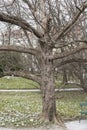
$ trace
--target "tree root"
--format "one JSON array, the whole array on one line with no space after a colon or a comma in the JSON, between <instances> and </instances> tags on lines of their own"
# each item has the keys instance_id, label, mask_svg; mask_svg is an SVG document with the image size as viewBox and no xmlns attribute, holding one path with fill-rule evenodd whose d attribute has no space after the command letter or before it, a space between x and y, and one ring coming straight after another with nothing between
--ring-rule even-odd
<instances>
[{"instance_id":1,"label":"tree root","mask_svg":"<svg viewBox=\"0 0 87 130\"><path fill-rule=\"evenodd\" d=\"M58 125L59 127L66 128L66 127L63 120L60 115L56 114L58 115L55 115L52 121L49 121L49 118L47 116L43 116L43 114L40 115L40 120L44 125L55 124L53 125Z\"/></svg>"}]
</instances>

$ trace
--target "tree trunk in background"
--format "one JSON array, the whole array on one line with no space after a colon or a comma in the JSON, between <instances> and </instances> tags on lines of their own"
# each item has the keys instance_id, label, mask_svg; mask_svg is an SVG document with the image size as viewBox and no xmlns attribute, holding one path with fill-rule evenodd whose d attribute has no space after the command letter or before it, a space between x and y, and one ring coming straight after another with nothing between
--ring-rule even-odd
<instances>
[{"instance_id":1,"label":"tree trunk in background","mask_svg":"<svg viewBox=\"0 0 87 130\"><path fill-rule=\"evenodd\" d=\"M63 67L63 84L67 83L68 81L67 77L67 73L65 69Z\"/></svg>"},{"instance_id":2,"label":"tree trunk in background","mask_svg":"<svg viewBox=\"0 0 87 130\"><path fill-rule=\"evenodd\" d=\"M80 75L80 85L83 89L86 93L87 91L87 85L85 83L82 75Z\"/></svg>"},{"instance_id":3,"label":"tree trunk in background","mask_svg":"<svg viewBox=\"0 0 87 130\"><path fill-rule=\"evenodd\" d=\"M81 63L79 64L80 72L79 77L80 81L80 85L83 89L86 93L87 91L87 85L85 83L83 75L83 64Z\"/></svg>"}]
</instances>

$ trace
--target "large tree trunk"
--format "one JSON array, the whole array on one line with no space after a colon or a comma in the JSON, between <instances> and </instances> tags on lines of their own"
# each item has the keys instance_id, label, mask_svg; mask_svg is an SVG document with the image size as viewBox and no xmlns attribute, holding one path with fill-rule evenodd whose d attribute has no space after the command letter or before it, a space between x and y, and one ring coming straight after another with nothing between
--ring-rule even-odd
<instances>
[{"instance_id":1,"label":"large tree trunk","mask_svg":"<svg viewBox=\"0 0 87 130\"><path fill-rule=\"evenodd\" d=\"M47 121L53 121L56 115L56 109L55 94L54 80L53 71L53 66L51 61L48 60L44 62L42 68L43 66L42 77L42 88L41 86L42 90L42 106L43 104L42 114L43 118Z\"/></svg>"},{"instance_id":2,"label":"large tree trunk","mask_svg":"<svg viewBox=\"0 0 87 130\"><path fill-rule=\"evenodd\" d=\"M41 88L42 92L42 108L43 106L42 111L42 119L47 122L50 122L51 121L55 123L56 121L57 123L57 119L56 106L55 91L55 85L54 76L53 61L52 61L47 57L44 59L43 57L42 68L42 84ZM58 121L59 123L60 119L60 117Z\"/></svg>"}]
</instances>

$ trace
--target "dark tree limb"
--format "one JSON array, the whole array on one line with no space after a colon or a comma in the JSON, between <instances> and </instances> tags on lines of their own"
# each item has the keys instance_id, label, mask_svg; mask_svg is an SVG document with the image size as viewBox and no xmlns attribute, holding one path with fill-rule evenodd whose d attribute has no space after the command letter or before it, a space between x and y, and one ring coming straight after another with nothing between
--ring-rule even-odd
<instances>
[{"instance_id":1,"label":"dark tree limb","mask_svg":"<svg viewBox=\"0 0 87 130\"><path fill-rule=\"evenodd\" d=\"M28 53L29 54L36 55L40 54L40 51L34 48L35 49L31 48L28 48L19 46L9 45L10 46L1 45L0 47L0 51L11 51L23 53Z\"/></svg>"},{"instance_id":2,"label":"dark tree limb","mask_svg":"<svg viewBox=\"0 0 87 130\"><path fill-rule=\"evenodd\" d=\"M4 72L3 75L5 76L9 75L13 75L19 77L21 77L32 80L36 82L40 85L41 84L40 81L41 83L41 78L40 77L36 75L36 76L32 74L29 74L29 72L19 71L11 71L7 72Z\"/></svg>"},{"instance_id":3,"label":"dark tree limb","mask_svg":"<svg viewBox=\"0 0 87 130\"><path fill-rule=\"evenodd\" d=\"M87 60L87 59L79 58L74 58L70 59L67 59L63 61L62 61L55 67L60 67L64 65L69 64L75 62L85 62L86 64Z\"/></svg>"},{"instance_id":4,"label":"dark tree limb","mask_svg":"<svg viewBox=\"0 0 87 130\"><path fill-rule=\"evenodd\" d=\"M0 12L0 21L1 21L13 24L18 26L22 28L31 32L33 32L36 37L40 38L44 35L41 34L41 31L39 34L38 30L37 30L26 21L24 20L25 19L19 18L16 16L12 16L5 13Z\"/></svg>"}]
</instances>

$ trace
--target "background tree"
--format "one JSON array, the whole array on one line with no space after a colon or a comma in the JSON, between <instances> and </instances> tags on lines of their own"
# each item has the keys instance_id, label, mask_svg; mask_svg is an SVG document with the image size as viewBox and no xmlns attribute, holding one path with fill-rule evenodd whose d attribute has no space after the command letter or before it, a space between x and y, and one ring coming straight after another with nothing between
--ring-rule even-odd
<instances>
[{"instance_id":1,"label":"background tree","mask_svg":"<svg viewBox=\"0 0 87 130\"><path fill-rule=\"evenodd\" d=\"M24 66L23 64L23 60L20 54L19 53L15 53L11 52L10 53L6 52L0 52L0 65L2 69L4 72L7 71L14 71L23 70Z\"/></svg>"},{"instance_id":2,"label":"background tree","mask_svg":"<svg viewBox=\"0 0 87 130\"><path fill-rule=\"evenodd\" d=\"M36 81L41 85L42 97L42 117L44 121L50 121L55 122L60 121L60 117L57 114L56 110L55 91L55 86L54 71L56 66L55 65L55 61L58 60L57 65L58 66L59 66L72 62L84 61L87 60L82 58L84 57L77 57L73 55L77 54L76 53L81 51L87 49L87 40L82 38L83 34L83 32L81 36L82 37L75 37L75 40L74 38L75 34L80 35L78 33L80 28L79 28L81 21L84 21L84 17L85 17L87 13L86 10L87 6L87 2L84 2L84 3L80 0L79 0L75 2L75 0L71 1L67 0L62 1L54 0L44 0L40 1L36 0L14 0L10 2L12 3L7 3L2 1L2 4L1 2L2 7L0 11L0 21L7 22L18 26L27 32L29 32L33 34L34 40L33 44L27 48L26 46L19 46L15 45L5 46L0 46L0 51L15 51L17 52L30 54L34 56L36 66L39 65L40 69L39 73L33 75L33 74L21 72L14 72L14 75L23 76L27 77ZM72 55L75 57L72 58L71 54ZM61 51L63 48L63 52Z\"/></svg>"}]
</instances>

